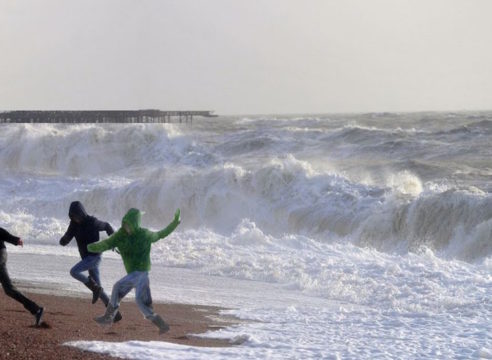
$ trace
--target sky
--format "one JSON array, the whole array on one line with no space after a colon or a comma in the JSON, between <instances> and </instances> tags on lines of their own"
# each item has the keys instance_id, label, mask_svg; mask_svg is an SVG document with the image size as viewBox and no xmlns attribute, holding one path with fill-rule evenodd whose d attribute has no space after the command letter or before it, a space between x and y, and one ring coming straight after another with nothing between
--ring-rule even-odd
<instances>
[{"instance_id":1,"label":"sky","mask_svg":"<svg viewBox=\"0 0 492 360\"><path fill-rule=\"evenodd\" d=\"M219 114L282 114L390 111L469 110L492 110L492 1L488 0L93 0L76 1L56 0L0 0L0 110L107 110L122 109L213 110Z\"/></svg>"}]
</instances>

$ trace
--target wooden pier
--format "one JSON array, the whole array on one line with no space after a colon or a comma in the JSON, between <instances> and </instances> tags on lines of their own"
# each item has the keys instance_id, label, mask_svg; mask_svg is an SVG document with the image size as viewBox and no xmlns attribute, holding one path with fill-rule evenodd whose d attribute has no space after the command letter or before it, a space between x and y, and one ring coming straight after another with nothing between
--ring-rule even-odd
<instances>
[{"instance_id":1,"label":"wooden pier","mask_svg":"<svg viewBox=\"0 0 492 360\"><path fill-rule=\"evenodd\" d=\"M10 111L0 112L0 123L153 123L186 122L191 122L194 117L216 117L212 111L173 111L151 110L133 110L129 111L117 110L104 110L102 111Z\"/></svg>"}]
</instances>

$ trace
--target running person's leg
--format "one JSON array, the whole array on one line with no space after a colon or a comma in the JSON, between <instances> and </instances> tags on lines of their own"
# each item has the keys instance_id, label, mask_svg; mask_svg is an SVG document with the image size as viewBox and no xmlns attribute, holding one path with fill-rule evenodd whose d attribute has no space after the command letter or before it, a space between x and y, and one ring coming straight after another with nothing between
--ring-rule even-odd
<instances>
[{"instance_id":1,"label":"running person's leg","mask_svg":"<svg viewBox=\"0 0 492 360\"><path fill-rule=\"evenodd\" d=\"M99 297L105 306L107 307L109 302L109 297L104 290L104 289L101 284L100 277L99 266L101 262L101 260L99 256L99 261L94 262L93 267L92 267L88 270L89 274L89 278L92 279L101 287L101 291ZM119 311L115 314L114 321L115 322L117 322L123 319Z\"/></svg>"},{"instance_id":2,"label":"running person's leg","mask_svg":"<svg viewBox=\"0 0 492 360\"><path fill-rule=\"evenodd\" d=\"M154 313L152 305L152 300L149 281L148 272L139 272L135 288L136 294L136 303L143 315L159 328L161 334L166 332L169 330L169 326L159 315Z\"/></svg>"},{"instance_id":3,"label":"running person's leg","mask_svg":"<svg viewBox=\"0 0 492 360\"><path fill-rule=\"evenodd\" d=\"M154 314L152 303L148 273L146 272L138 272L138 277L136 278L135 291L135 299L138 307L141 312L146 319L151 318Z\"/></svg>"},{"instance_id":4,"label":"running person's leg","mask_svg":"<svg viewBox=\"0 0 492 360\"><path fill-rule=\"evenodd\" d=\"M93 295L92 303L94 304L100 296L102 289L100 285L99 275L98 271L95 273L97 277L96 278L88 277L82 273L88 271L90 275L92 269L97 268L102 258L98 255L92 255L84 258L79 262L71 268L70 272L71 276L80 281L87 287L92 291Z\"/></svg>"},{"instance_id":5,"label":"running person's leg","mask_svg":"<svg viewBox=\"0 0 492 360\"><path fill-rule=\"evenodd\" d=\"M93 257L98 258L93 260L92 262L92 266L88 269L89 275L89 279L93 279L98 286L101 287L100 298L107 307L109 301L109 297L105 292L101 284L99 268L101 261L101 256L95 256Z\"/></svg>"},{"instance_id":6,"label":"running person's leg","mask_svg":"<svg viewBox=\"0 0 492 360\"><path fill-rule=\"evenodd\" d=\"M36 303L29 299L17 290L15 286L11 282L6 265L7 261L7 253L5 249L0 249L0 282L3 288L6 295L14 299L22 304L26 310L36 317L36 325L39 325L43 312L43 308L37 305Z\"/></svg>"},{"instance_id":7,"label":"running person's leg","mask_svg":"<svg viewBox=\"0 0 492 360\"><path fill-rule=\"evenodd\" d=\"M117 313L121 301L135 286L135 282L136 272L132 272L124 277L114 284L110 301L107 307L104 315L99 317L95 318L96 322L102 325L108 325L112 323L114 318Z\"/></svg>"},{"instance_id":8,"label":"running person's leg","mask_svg":"<svg viewBox=\"0 0 492 360\"><path fill-rule=\"evenodd\" d=\"M98 266L101 261L101 257L96 255L87 256L81 260L70 269L70 274L74 278L81 282L81 283L86 284L89 282L89 278L82 273L92 269ZM94 279L97 284L99 282ZM96 279L99 280L99 275Z\"/></svg>"}]
</instances>

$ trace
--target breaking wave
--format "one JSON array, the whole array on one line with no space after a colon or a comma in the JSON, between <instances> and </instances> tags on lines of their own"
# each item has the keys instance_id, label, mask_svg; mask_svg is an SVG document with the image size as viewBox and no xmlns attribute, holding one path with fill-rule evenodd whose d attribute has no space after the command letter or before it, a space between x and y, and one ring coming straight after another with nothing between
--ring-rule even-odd
<instances>
[{"instance_id":1,"label":"breaking wave","mask_svg":"<svg viewBox=\"0 0 492 360\"><path fill-rule=\"evenodd\" d=\"M129 207L138 207L146 212L144 222L155 229L171 218L175 208L180 207L183 215L183 229L188 230L205 228L223 236L231 235L246 220L254 224L264 233L280 239L290 234L308 237L322 243L346 242L383 251L416 252L428 247L442 256L470 261L489 257L492 253L492 199L489 193L477 188L474 183L456 185L439 179L438 174L452 174L455 170L431 159L413 160L407 158L408 149L416 148L416 136L437 136L435 131L396 128L389 130L383 126L333 126L320 120L309 119L310 129L305 133L286 127L269 132L255 128L253 119L242 131L225 132L203 139L199 129L183 128L173 124L81 125L3 125L0 137L0 166L4 171L1 177L0 195L5 199L0 217L1 221L22 233L34 234L39 243L49 242L62 231L69 203L75 199L82 201L91 212L116 224ZM330 157L319 157L332 145L339 154L347 145L346 158L356 155L362 156L369 152L385 154L392 150L396 162L388 162L382 155L377 166L361 162L351 168L360 169L357 175L339 166L328 166ZM470 128L490 128L487 119L466 126ZM360 175L377 171L378 177ZM296 119L295 126L298 130L301 120ZM455 136L455 131L448 131L447 136ZM317 139L309 138L315 131Z\"/></svg>"}]
</instances>

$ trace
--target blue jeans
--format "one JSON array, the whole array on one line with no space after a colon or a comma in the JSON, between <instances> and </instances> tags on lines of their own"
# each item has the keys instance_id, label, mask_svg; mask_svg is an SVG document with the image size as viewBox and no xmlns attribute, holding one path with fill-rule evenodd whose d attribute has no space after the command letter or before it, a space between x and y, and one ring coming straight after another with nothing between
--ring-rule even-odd
<instances>
[{"instance_id":1,"label":"blue jeans","mask_svg":"<svg viewBox=\"0 0 492 360\"><path fill-rule=\"evenodd\" d=\"M90 281L87 276L82 273L88 271L90 277L100 286L101 286L99 271L99 266L101 262L101 255L91 255L84 258L79 262L71 268L70 272L71 276L83 283L86 284ZM106 304L110 300L106 293L102 289L100 297L102 301Z\"/></svg>"},{"instance_id":2,"label":"blue jeans","mask_svg":"<svg viewBox=\"0 0 492 360\"><path fill-rule=\"evenodd\" d=\"M111 298L111 303L114 308L118 309L121 300L135 287L135 295L138 308L147 319L152 319L154 315L152 306L152 302L148 272L144 271L134 271L116 282L113 288Z\"/></svg>"}]
</instances>

